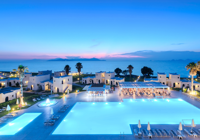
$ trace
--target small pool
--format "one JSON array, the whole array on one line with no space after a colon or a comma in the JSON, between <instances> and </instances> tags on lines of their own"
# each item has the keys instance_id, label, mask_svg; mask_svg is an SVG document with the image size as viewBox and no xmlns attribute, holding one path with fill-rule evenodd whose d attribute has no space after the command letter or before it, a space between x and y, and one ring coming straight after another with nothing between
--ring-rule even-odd
<instances>
[{"instance_id":1,"label":"small pool","mask_svg":"<svg viewBox=\"0 0 200 140\"><path fill-rule=\"evenodd\" d=\"M178 124L184 119L194 119L196 124L200 124L200 110L196 107L181 99L150 99L152 100L144 99L124 99L123 102L94 102L96 103L88 102L77 102L71 110L62 121L55 130L52 134L54 135L73 134L118 134L122 133L127 134L132 134L130 127L130 124L137 124L139 119L142 124L146 124L150 121L150 124Z\"/></svg>"},{"instance_id":2,"label":"small pool","mask_svg":"<svg viewBox=\"0 0 200 140\"><path fill-rule=\"evenodd\" d=\"M24 113L24 114L20 116L6 125L0 128L0 135L14 135L22 129L27 125L30 123L42 113Z\"/></svg>"}]
</instances>

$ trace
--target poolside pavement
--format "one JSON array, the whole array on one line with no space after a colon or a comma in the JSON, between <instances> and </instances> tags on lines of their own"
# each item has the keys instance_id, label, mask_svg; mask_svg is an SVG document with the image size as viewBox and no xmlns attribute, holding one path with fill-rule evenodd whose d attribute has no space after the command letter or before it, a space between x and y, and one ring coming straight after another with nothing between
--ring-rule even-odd
<instances>
[{"instance_id":1,"label":"poolside pavement","mask_svg":"<svg viewBox=\"0 0 200 140\"><path fill-rule=\"evenodd\" d=\"M44 126L44 121L48 119L50 116L50 111L51 107L42 107L38 107L37 105L38 103L26 109L19 111L19 115L10 119L5 123L0 124L0 127L4 126L7 123L24 113L33 113L38 112L42 113L42 114L29 124L13 136L0 136L0 140L58 140L56 139L63 140L67 139L70 140L123 140L121 139L126 140L139 139L134 137L134 135L125 135L121 134L117 135L52 135L52 133L57 127L70 110L76 102L118 102L122 101L122 98L118 96L119 89L115 89L117 90L113 93L109 94L105 97L88 97L86 92L82 92L78 94L74 93L70 93L72 94L66 96L66 102L63 98L59 100L59 101L56 105L52 106L53 110L54 108L54 113L55 113L60 115L60 119L53 125L55 126ZM199 108L200 108L200 102L188 97L182 93L177 91L171 91L171 97L169 98L181 98L186 101ZM178 129L178 125L151 125L151 128L161 128L177 130ZM57 113L61 106L65 104L70 105L70 107L66 112L62 113ZM156 140L161 139L166 139L171 140L176 138L169 137L171 138L152 138ZM130 129L138 128L137 127L137 125L134 125L130 124ZM142 128L145 129L147 128L147 125L142 125ZM193 138L188 137L185 139L190 140L195 139ZM197 127L200 128L199 124ZM146 138L141 138L144 139L148 139ZM128 97L131 98L133 97ZM173 113L172 116L173 118ZM194 138L197 139L199 138Z\"/></svg>"}]
</instances>

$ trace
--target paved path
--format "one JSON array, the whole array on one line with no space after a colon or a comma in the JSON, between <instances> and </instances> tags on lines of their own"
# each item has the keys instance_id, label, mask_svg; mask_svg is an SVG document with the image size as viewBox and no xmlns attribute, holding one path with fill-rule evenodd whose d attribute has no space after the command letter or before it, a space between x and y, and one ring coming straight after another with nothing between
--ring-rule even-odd
<instances>
[{"instance_id":1,"label":"paved path","mask_svg":"<svg viewBox=\"0 0 200 140\"><path fill-rule=\"evenodd\" d=\"M16 134L13 136L0 136L0 140L59 140L67 140L65 139L72 140L131 140L136 138L132 135L80 135L51 135L52 133L60 123L62 120L67 114L76 102L82 101L83 102L117 102L121 101L121 97L117 96L119 91L117 88L114 93L110 94L108 94L106 98L98 97L87 97L86 92L82 92L78 94L72 93L69 95L67 95L67 100L60 99L58 103L51 108L53 108L55 113L58 111L61 106L65 104L70 105L70 108L64 113L57 113L62 116L61 117L55 124L54 126L45 126L43 125L44 121L48 119L50 116L50 107L39 108L37 105L38 103L27 109L21 110L19 114L20 115L24 113L24 112L28 113L29 112L41 112L42 114L32 122L25 127ZM180 92L174 91L172 91L171 97L174 98L181 98L199 108L200 108L200 102L197 101L188 97ZM151 125L151 128L161 128L172 129L176 129L179 127L176 125ZM137 125L132 125L130 126L133 130L133 128L137 128ZM164 139L171 140L175 138L173 138L162 138ZM162 139L160 138L154 138L152 139L158 140ZM0 124L0 128L1 127L5 125L5 122L4 124ZM145 128L148 126L144 125L141 127ZM194 138L187 138L187 140L191 140ZM16 117L9 120L10 121L11 121L16 118ZM199 126L196 127L200 128Z\"/></svg>"}]
</instances>

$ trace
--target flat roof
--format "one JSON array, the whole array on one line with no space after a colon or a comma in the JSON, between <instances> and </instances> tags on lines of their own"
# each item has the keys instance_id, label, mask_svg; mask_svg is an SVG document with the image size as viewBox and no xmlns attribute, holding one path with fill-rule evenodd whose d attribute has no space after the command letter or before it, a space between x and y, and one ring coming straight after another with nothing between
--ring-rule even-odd
<instances>
[{"instance_id":1,"label":"flat roof","mask_svg":"<svg viewBox=\"0 0 200 140\"><path fill-rule=\"evenodd\" d=\"M169 87L158 82L120 82L119 85L121 88L167 88Z\"/></svg>"},{"instance_id":2,"label":"flat roof","mask_svg":"<svg viewBox=\"0 0 200 140\"><path fill-rule=\"evenodd\" d=\"M157 74L163 75L167 75L163 72L157 72Z\"/></svg>"},{"instance_id":3,"label":"flat roof","mask_svg":"<svg viewBox=\"0 0 200 140\"><path fill-rule=\"evenodd\" d=\"M110 79L120 80L123 80L125 78L114 77Z\"/></svg>"},{"instance_id":4,"label":"flat roof","mask_svg":"<svg viewBox=\"0 0 200 140\"><path fill-rule=\"evenodd\" d=\"M53 78L61 78L70 77L72 75L65 75L63 76L58 76Z\"/></svg>"},{"instance_id":5,"label":"flat roof","mask_svg":"<svg viewBox=\"0 0 200 140\"><path fill-rule=\"evenodd\" d=\"M92 84L91 87L104 87L104 84Z\"/></svg>"},{"instance_id":6,"label":"flat roof","mask_svg":"<svg viewBox=\"0 0 200 140\"><path fill-rule=\"evenodd\" d=\"M158 78L144 78L144 81L158 81Z\"/></svg>"},{"instance_id":7,"label":"flat roof","mask_svg":"<svg viewBox=\"0 0 200 140\"><path fill-rule=\"evenodd\" d=\"M180 74L174 73L170 73L169 74L174 75L178 75Z\"/></svg>"},{"instance_id":8,"label":"flat roof","mask_svg":"<svg viewBox=\"0 0 200 140\"><path fill-rule=\"evenodd\" d=\"M0 89L0 95L1 93L6 94L16 90L20 90L20 88L11 87L8 87Z\"/></svg>"}]
</instances>

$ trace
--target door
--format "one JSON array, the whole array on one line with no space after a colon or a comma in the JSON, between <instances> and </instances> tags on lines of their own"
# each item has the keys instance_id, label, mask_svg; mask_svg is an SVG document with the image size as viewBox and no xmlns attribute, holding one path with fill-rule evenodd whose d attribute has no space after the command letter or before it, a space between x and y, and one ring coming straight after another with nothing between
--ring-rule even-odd
<instances>
[{"instance_id":1,"label":"door","mask_svg":"<svg viewBox=\"0 0 200 140\"><path fill-rule=\"evenodd\" d=\"M85 79L85 84L87 84L87 81Z\"/></svg>"},{"instance_id":2,"label":"door","mask_svg":"<svg viewBox=\"0 0 200 140\"><path fill-rule=\"evenodd\" d=\"M182 87L185 87L185 84L183 84Z\"/></svg>"},{"instance_id":3,"label":"door","mask_svg":"<svg viewBox=\"0 0 200 140\"><path fill-rule=\"evenodd\" d=\"M99 83L100 85L100 81L99 79Z\"/></svg>"},{"instance_id":4,"label":"door","mask_svg":"<svg viewBox=\"0 0 200 140\"><path fill-rule=\"evenodd\" d=\"M92 83L93 85L93 81L92 79Z\"/></svg>"},{"instance_id":5,"label":"door","mask_svg":"<svg viewBox=\"0 0 200 140\"><path fill-rule=\"evenodd\" d=\"M175 87L175 83L173 83L173 87Z\"/></svg>"},{"instance_id":6,"label":"door","mask_svg":"<svg viewBox=\"0 0 200 140\"><path fill-rule=\"evenodd\" d=\"M112 85L112 80L111 82L111 87Z\"/></svg>"},{"instance_id":7,"label":"door","mask_svg":"<svg viewBox=\"0 0 200 140\"><path fill-rule=\"evenodd\" d=\"M0 82L0 88L2 86Z\"/></svg>"},{"instance_id":8,"label":"door","mask_svg":"<svg viewBox=\"0 0 200 140\"><path fill-rule=\"evenodd\" d=\"M5 102L7 102L9 98L7 96L5 99Z\"/></svg>"},{"instance_id":9,"label":"door","mask_svg":"<svg viewBox=\"0 0 200 140\"><path fill-rule=\"evenodd\" d=\"M9 82L9 86L11 86L11 82Z\"/></svg>"},{"instance_id":10,"label":"door","mask_svg":"<svg viewBox=\"0 0 200 140\"><path fill-rule=\"evenodd\" d=\"M59 93L59 88L57 88L57 93Z\"/></svg>"},{"instance_id":11,"label":"door","mask_svg":"<svg viewBox=\"0 0 200 140\"><path fill-rule=\"evenodd\" d=\"M117 87L118 86L118 82L116 82Z\"/></svg>"},{"instance_id":12,"label":"door","mask_svg":"<svg viewBox=\"0 0 200 140\"><path fill-rule=\"evenodd\" d=\"M195 90L195 85L193 85L193 90Z\"/></svg>"}]
</instances>

